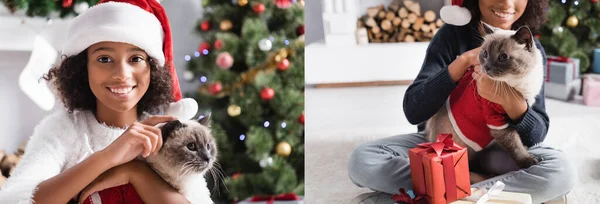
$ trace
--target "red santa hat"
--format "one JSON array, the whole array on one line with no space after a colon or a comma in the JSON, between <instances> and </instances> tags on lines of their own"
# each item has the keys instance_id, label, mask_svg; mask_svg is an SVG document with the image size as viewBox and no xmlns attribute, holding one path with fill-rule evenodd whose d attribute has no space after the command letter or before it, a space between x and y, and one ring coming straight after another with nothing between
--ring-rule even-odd
<instances>
[{"instance_id":1,"label":"red santa hat","mask_svg":"<svg viewBox=\"0 0 600 204\"><path fill-rule=\"evenodd\" d=\"M462 26L467 24L470 22L471 18L471 14L469 10L467 8L463 7L463 4L464 0L452 0L452 4L450 5L444 6L440 11L440 17L445 23L458 26Z\"/></svg>"},{"instance_id":2,"label":"red santa hat","mask_svg":"<svg viewBox=\"0 0 600 204\"><path fill-rule=\"evenodd\" d=\"M68 56L76 55L83 51L92 45L104 41L128 43L138 47L142 49L162 67L168 67L170 73L172 78L173 94L174 103L165 110L166 114L178 116L187 119L191 118L190 114L196 114L197 108L197 103L192 99L181 100L182 98L178 77L173 61L173 52L171 28L165 11L161 4L156 0L101 0L98 4L88 9L73 19L70 23L67 30L67 37L62 50L62 54Z\"/></svg>"}]
</instances>

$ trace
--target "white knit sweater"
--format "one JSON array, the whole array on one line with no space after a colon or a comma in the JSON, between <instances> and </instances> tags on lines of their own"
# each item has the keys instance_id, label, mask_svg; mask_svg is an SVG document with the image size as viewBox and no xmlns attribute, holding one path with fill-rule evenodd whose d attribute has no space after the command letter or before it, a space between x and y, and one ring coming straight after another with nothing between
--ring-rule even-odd
<instances>
[{"instance_id":1,"label":"white knit sweater","mask_svg":"<svg viewBox=\"0 0 600 204\"><path fill-rule=\"evenodd\" d=\"M76 111L69 113L65 110L60 108L44 118L35 128L33 134L30 138L24 154L13 173L7 180L0 190L0 203L15 204L33 203L31 199L37 185L43 181L52 177L84 160L92 154L105 148L123 133L126 129L112 127L99 123L92 112L88 111Z\"/></svg>"}]
</instances>

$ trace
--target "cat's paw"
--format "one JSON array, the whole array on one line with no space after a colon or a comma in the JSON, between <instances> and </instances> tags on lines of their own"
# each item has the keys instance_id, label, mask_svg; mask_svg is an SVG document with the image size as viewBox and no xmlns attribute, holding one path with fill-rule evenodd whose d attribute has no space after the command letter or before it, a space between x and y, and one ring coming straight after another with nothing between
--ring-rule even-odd
<instances>
[{"instance_id":1,"label":"cat's paw","mask_svg":"<svg viewBox=\"0 0 600 204\"><path fill-rule=\"evenodd\" d=\"M531 155L529 155L529 156L521 158L516 161L518 166L521 168L528 168L539 163L539 161L535 156Z\"/></svg>"}]
</instances>

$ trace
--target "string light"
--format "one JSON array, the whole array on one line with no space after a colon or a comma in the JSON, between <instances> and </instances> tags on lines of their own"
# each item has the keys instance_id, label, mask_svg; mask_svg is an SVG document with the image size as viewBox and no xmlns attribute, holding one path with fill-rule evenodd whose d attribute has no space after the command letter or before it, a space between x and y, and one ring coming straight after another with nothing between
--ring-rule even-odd
<instances>
[{"instance_id":1,"label":"string light","mask_svg":"<svg viewBox=\"0 0 600 204\"><path fill-rule=\"evenodd\" d=\"M201 76L200 79L201 82L204 83L207 81L207 77L205 76Z\"/></svg>"},{"instance_id":2,"label":"string light","mask_svg":"<svg viewBox=\"0 0 600 204\"><path fill-rule=\"evenodd\" d=\"M285 40L284 43L285 45L289 45L290 44L289 40Z\"/></svg>"},{"instance_id":3,"label":"string light","mask_svg":"<svg viewBox=\"0 0 600 204\"><path fill-rule=\"evenodd\" d=\"M270 123L269 121L265 121L264 124L265 129L267 127L269 127Z\"/></svg>"},{"instance_id":4,"label":"string light","mask_svg":"<svg viewBox=\"0 0 600 204\"><path fill-rule=\"evenodd\" d=\"M275 41L275 38L272 36L271 36L268 38L272 41Z\"/></svg>"},{"instance_id":5,"label":"string light","mask_svg":"<svg viewBox=\"0 0 600 204\"><path fill-rule=\"evenodd\" d=\"M197 50L194 54L195 57L199 57L200 55L200 54Z\"/></svg>"},{"instance_id":6,"label":"string light","mask_svg":"<svg viewBox=\"0 0 600 204\"><path fill-rule=\"evenodd\" d=\"M284 122L282 122L281 125L282 128L284 128L288 125Z\"/></svg>"},{"instance_id":7,"label":"string light","mask_svg":"<svg viewBox=\"0 0 600 204\"><path fill-rule=\"evenodd\" d=\"M203 55L208 55L209 53L210 52L206 49L202 50L202 52Z\"/></svg>"},{"instance_id":8,"label":"string light","mask_svg":"<svg viewBox=\"0 0 600 204\"><path fill-rule=\"evenodd\" d=\"M184 59L186 60L184 61L190 61L191 59L192 58L188 55L185 55Z\"/></svg>"},{"instance_id":9,"label":"string light","mask_svg":"<svg viewBox=\"0 0 600 204\"><path fill-rule=\"evenodd\" d=\"M246 136L243 134L241 134L239 138L242 142L244 140Z\"/></svg>"},{"instance_id":10,"label":"string light","mask_svg":"<svg viewBox=\"0 0 600 204\"><path fill-rule=\"evenodd\" d=\"M574 5L577 6L579 5L579 1L574 1Z\"/></svg>"},{"instance_id":11,"label":"string light","mask_svg":"<svg viewBox=\"0 0 600 204\"><path fill-rule=\"evenodd\" d=\"M564 0L560 1L564 4L566 4L566 0Z\"/></svg>"}]
</instances>

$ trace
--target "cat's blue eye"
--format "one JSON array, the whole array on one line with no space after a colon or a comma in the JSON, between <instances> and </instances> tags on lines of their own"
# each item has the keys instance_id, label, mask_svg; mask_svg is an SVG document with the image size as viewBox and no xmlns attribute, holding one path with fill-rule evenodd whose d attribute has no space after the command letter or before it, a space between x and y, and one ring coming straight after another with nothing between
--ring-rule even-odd
<instances>
[{"instance_id":1,"label":"cat's blue eye","mask_svg":"<svg viewBox=\"0 0 600 204\"><path fill-rule=\"evenodd\" d=\"M506 62L508 59L508 55L506 53L502 53L499 57L499 60L502 62Z\"/></svg>"},{"instance_id":2,"label":"cat's blue eye","mask_svg":"<svg viewBox=\"0 0 600 204\"><path fill-rule=\"evenodd\" d=\"M109 63L113 61L108 57L101 57L97 59L98 62L103 63Z\"/></svg>"},{"instance_id":3,"label":"cat's blue eye","mask_svg":"<svg viewBox=\"0 0 600 204\"><path fill-rule=\"evenodd\" d=\"M484 50L483 55L482 53L483 58L487 58L488 57L488 53L487 50Z\"/></svg>"},{"instance_id":4,"label":"cat's blue eye","mask_svg":"<svg viewBox=\"0 0 600 204\"><path fill-rule=\"evenodd\" d=\"M187 148L191 151L197 151L197 147L196 147L195 143L189 143L188 145L187 143Z\"/></svg>"}]
</instances>

